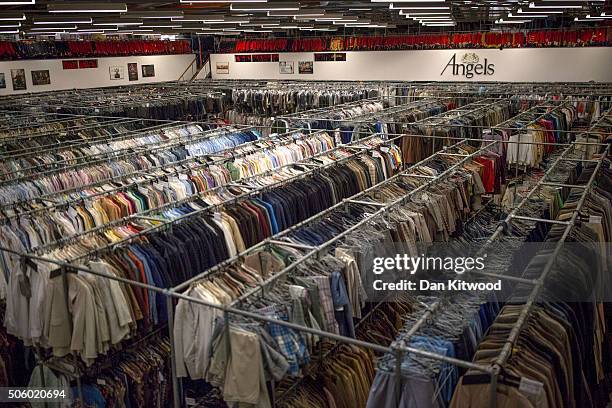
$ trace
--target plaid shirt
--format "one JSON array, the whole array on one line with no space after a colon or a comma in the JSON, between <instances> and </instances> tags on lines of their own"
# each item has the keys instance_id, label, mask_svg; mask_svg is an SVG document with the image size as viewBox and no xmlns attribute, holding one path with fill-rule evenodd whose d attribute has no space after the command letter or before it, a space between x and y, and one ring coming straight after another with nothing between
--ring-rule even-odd
<instances>
[{"instance_id":1,"label":"plaid shirt","mask_svg":"<svg viewBox=\"0 0 612 408\"><path fill-rule=\"evenodd\" d=\"M312 281L318 285L320 300L326 322L325 323L325 327L326 331L337 334L339 334L339 327L335 318L333 301L331 291L329 277L321 276L316 276L312 277L306 277L305 279Z\"/></svg>"},{"instance_id":2,"label":"plaid shirt","mask_svg":"<svg viewBox=\"0 0 612 408\"><path fill-rule=\"evenodd\" d=\"M297 333L287 327L272 323L268 323L265 325L268 332L276 342L279 350L287 360L289 364L288 375L297 376L300 374L300 365L309 363L310 357L303 338ZM260 309L260 312L267 316L288 322L288 316L285 311L281 311L275 306L271 306L266 308Z\"/></svg>"}]
</instances>

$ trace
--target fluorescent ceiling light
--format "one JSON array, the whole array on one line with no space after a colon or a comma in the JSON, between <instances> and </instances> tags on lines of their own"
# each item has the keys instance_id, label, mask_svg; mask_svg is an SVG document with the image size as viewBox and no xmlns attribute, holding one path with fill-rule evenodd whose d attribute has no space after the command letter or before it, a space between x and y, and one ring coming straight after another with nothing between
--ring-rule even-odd
<instances>
[{"instance_id":1,"label":"fluorescent ceiling light","mask_svg":"<svg viewBox=\"0 0 612 408\"><path fill-rule=\"evenodd\" d=\"M601 16L596 16L586 15L586 18L589 19L608 19L612 18L612 16L608 16L604 14L603 12Z\"/></svg>"},{"instance_id":2,"label":"fluorescent ceiling light","mask_svg":"<svg viewBox=\"0 0 612 408\"><path fill-rule=\"evenodd\" d=\"M166 11L152 11L148 12L137 12L124 14L120 15L120 18L130 18L153 19L158 19L171 18L169 19L179 18L183 17L183 13L180 11L164 12Z\"/></svg>"},{"instance_id":3,"label":"fluorescent ceiling light","mask_svg":"<svg viewBox=\"0 0 612 408\"><path fill-rule=\"evenodd\" d=\"M520 14L527 14L525 15L534 14L539 14L543 13L550 14L562 14L563 12L564 11L553 10L529 11L523 11L522 7L521 9L520 7L517 12Z\"/></svg>"},{"instance_id":4,"label":"fluorescent ceiling light","mask_svg":"<svg viewBox=\"0 0 612 408\"><path fill-rule=\"evenodd\" d=\"M433 27L447 27L454 26L457 24L453 23L425 23L424 26Z\"/></svg>"},{"instance_id":5,"label":"fluorescent ceiling light","mask_svg":"<svg viewBox=\"0 0 612 408\"><path fill-rule=\"evenodd\" d=\"M31 5L35 4L35 0L31 0L15 1L8 1L0 0L0 5L4 6L7 5Z\"/></svg>"},{"instance_id":6,"label":"fluorescent ceiling light","mask_svg":"<svg viewBox=\"0 0 612 408\"><path fill-rule=\"evenodd\" d=\"M4 14L0 14L0 21L13 21L17 20L18 21L22 21L26 19L25 14L17 13L19 14L12 14L2 13Z\"/></svg>"},{"instance_id":7,"label":"fluorescent ceiling light","mask_svg":"<svg viewBox=\"0 0 612 408\"><path fill-rule=\"evenodd\" d=\"M532 21L530 20L506 20L500 19L495 21L496 24L519 24L528 23Z\"/></svg>"},{"instance_id":8,"label":"fluorescent ceiling light","mask_svg":"<svg viewBox=\"0 0 612 408\"><path fill-rule=\"evenodd\" d=\"M33 27L29 30L34 31L41 31L48 32L53 29L54 30L63 30L61 31L68 30L73 30L77 29L77 25L72 25L72 26L52 27Z\"/></svg>"},{"instance_id":9,"label":"fluorescent ceiling light","mask_svg":"<svg viewBox=\"0 0 612 408\"><path fill-rule=\"evenodd\" d=\"M181 22L179 21L192 22L196 22L211 21L222 20L226 18L228 18L228 16L222 15L184 15L186 16L178 17L176 18L172 17L172 21Z\"/></svg>"},{"instance_id":10,"label":"fluorescent ceiling light","mask_svg":"<svg viewBox=\"0 0 612 408\"><path fill-rule=\"evenodd\" d=\"M294 12L288 11L268 11L267 15L270 17L284 17L307 16L325 16L325 11L321 9L301 9L303 10L292 11Z\"/></svg>"},{"instance_id":11,"label":"fluorescent ceiling light","mask_svg":"<svg viewBox=\"0 0 612 408\"><path fill-rule=\"evenodd\" d=\"M161 25L158 24L154 25L142 25L141 27L146 29L147 28L181 28L181 25Z\"/></svg>"},{"instance_id":12,"label":"fluorescent ceiling light","mask_svg":"<svg viewBox=\"0 0 612 408\"><path fill-rule=\"evenodd\" d=\"M371 24L372 22L371 20L367 19L361 19L363 20L351 21L333 21L332 23L335 25L340 25L344 24L348 25L361 24Z\"/></svg>"},{"instance_id":13,"label":"fluorescent ceiling light","mask_svg":"<svg viewBox=\"0 0 612 408\"><path fill-rule=\"evenodd\" d=\"M581 19L577 17L575 17L573 21L576 22L591 22L604 21L604 19L598 19L594 18L588 19Z\"/></svg>"},{"instance_id":14,"label":"fluorescent ceiling light","mask_svg":"<svg viewBox=\"0 0 612 408\"><path fill-rule=\"evenodd\" d=\"M580 9L584 6L578 5L536 5L536 4L532 2L530 3L529 4L529 8L532 9Z\"/></svg>"},{"instance_id":15,"label":"fluorescent ceiling light","mask_svg":"<svg viewBox=\"0 0 612 408\"><path fill-rule=\"evenodd\" d=\"M68 34L104 34L104 31L102 30L78 30L75 32L68 32Z\"/></svg>"},{"instance_id":16,"label":"fluorescent ceiling light","mask_svg":"<svg viewBox=\"0 0 612 408\"><path fill-rule=\"evenodd\" d=\"M92 18L86 17L65 17L67 18L49 16L49 17L38 18L34 18L32 21L34 25L45 24L49 25L54 24L88 24L92 23Z\"/></svg>"},{"instance_id":17,"label":"fluorescent ceiling light","mask_svg":"<svg viewBox=\"0 0 612 408\"><path fill-rule=\"evenodd\" d=\"M67 32L63 31L54 31L36 32L30 32L32 31L26 33L29 35L48 35L63 34Z\"/></svg>"},{"instance_id":18,"label":"fluorescent ceiling light","mask_svg":"<svg viewBox=\"0 0 612 408\"><path fill-rule=\"evenodd\" d=\"M135 20L124 19L126 20L116 19L116 21L96 21L91 25L98 26L114 25L119 26L138 26L143 24L143 21L134 19Z\"/></svg>"},{"instance_id":19,"label":"fluorescent ceiling light","mask_svg":"<svg viewBox=\"0 0 612 408\"><path fill-rule=\"evenodd\" d=\"M395 3L401 3L399 4L410 3L426 3L439 2L443 2L446 0L397 0L393 0L392 2L388 0L370 0L374 3L390 3L389 9L390 8L396 8Z\"/></svg>"},{"instance_id":20,"label":"fluorescent ceiling light","mask_svg":"<svg viewBox=\"0 0 612 408\"><path fill-rule=\"evenodd\" d=\"M400 15L405 10L449 10L449 6L429 6L421 5L419 6L400 6L392 8L395 9L400 10Z\"/></svg>"},{"instance_id":21,"label":"fluorescent ceiling light","mask_svg":"<svg viewBox=\"0 0 612 408\"><path fill-rule=\"evenodd\" d=\"M0 31L0 34L18 34L19 32L19 30L16 30L12 31Z\"/></svg>"},{"instance_id":22,"label":"fluorescent ceiling light","mask_svg":"<svg viewBox=\"0 0 612 408\"><path fill-rule=\"evenodd\" d=\"M433 16L450 15L450 12L434 12L430 13L412 13L406 14L407 17L420 16L427 16L431 15Z\"/></svg>"},{"instance_id":23,"label":"fluorescent ceiling light","mask_svg":"<svg viewBox=\"0 0 612 408\"><path fill-rule=\"evenodd\" d=\"M373 9L371 8L350 8L347 10L352 11L370 11Z\"/></svg>"},{"instance_id":24,"label":"fluorescent ceiling light","mask_svg":"<svg viewBox=\"0 0 612 408\"><path fill-rule=\"evenodd\" d=\"M365 28L387 28L387 26L386 25L368 24L359 24L355 25L351 25L347 27Z\"/></svg>"},{"instance_id":25,"label":"fluorescent ceiling light","mask_svg":"<svg viewBox=\"0 0 612 408\"><path fill-rule=\"evenodd\" d=\"M301 28L298 30L303 31L337 31L337 28Z\"/></svg>"},{"instance_id":26,"label":"fluorescent ceiling light","mask_svg":"<svg viewBox=\"0 0 612 408\"><path fill-rule=\"evenodd\" d=\"M1 24L0 22L0 28L16 28L21 27L21 23L19 22L18 22L14 24Z\"/></svg>"},{"instance_id":27,"label":"fluorescent ceiling light","mask_svg":"<svg viewBox=\"0 0 612 408\"><path fill-rule=\"evenodd\" d=\"M300 10L299 3L285 3L281 2L269 3L246 3L243 2L239 3L230 3L230 11L269 11L273 10L280 11L285 11Z\"/></svg>"},{"instance_id":28,"label":"fluorescent ceiling light","mask_svg":"<svg viewBox=\"0 0 612 408\"><path fill-rule=\"evenodd\" d=\"M93 13L123 13L127 12L127 5L124 3L114 3L110 2L102 3L89 3L73 2L69 3L48 3L47 8L50 13L84 13L88 12Z\"/></svg>"},{"instance_id":29,"label":"fluorescent ceiling light","mask_svg":"<svg viewBox=\"0 0 612 408\"><path fill-rule=\"evenodd\" d=\"M512 13L508 13L508 16L506 17L513 18L545 18L550 16L547 14L529 14L523 13L520 15L512 15Z\"/></svg>"}]
</instances>

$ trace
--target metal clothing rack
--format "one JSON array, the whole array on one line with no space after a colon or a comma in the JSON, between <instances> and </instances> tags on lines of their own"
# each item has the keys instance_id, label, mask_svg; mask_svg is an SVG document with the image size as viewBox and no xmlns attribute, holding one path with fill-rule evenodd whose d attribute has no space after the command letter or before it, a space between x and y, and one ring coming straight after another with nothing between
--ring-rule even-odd
<instances>
[{"instance_id":1,"label":"metal clothing rack","mask_svg":"<svg viewBox=\"0 0 612 408\"><path fill-rule=\"evenodd\" d=\"M168 123L160 124L129 130L118 135L98 136L76 141L72 140L62 140L58 138L57 142L44 145L39 145L33 148L29 147L10 151L10 159L27 157L38 154L41 152L48 152L57 151L69 148L77 148L103 142L127 139L134 134L142 133L151 131L180 122L168 122ZM92 126L86 127L70 128L62 129L62 132L73 131L77 131L97 129L105 129L109 127L120 126L127 124L134 124L142 122L148 122L148 119L136 119L124 118L122 119L114 120ZM58 132L50 132L40 136L56 136ZM16 140L20 141L22 138L17 136ZM1 141L6 142L6 140Z\"/></svg>"},{"instance_id":2,"label":"metal clothing rack","mask_svg":"<svg viewBox=\"0 0 612 408\"><path fill-rule=\"evenodd\" d=\"M21 176L6 180L0 180L0 185L8 184L40 178L60 172L72 170L114 160L118 160L150 153L167 150L187 144L194 143L237 131L242 131L252 129L249 127L229 126L216 129L206 130L198 135L183 136L155 143L141 147L126 148L115 151L107 152L89 156L89 157L95 160L45 171L32 175Z\"/></svg>"},{"instance_id":3,"label":"metal clothing rack","mask_svg":"<svg viewBox=\"0 0 612 408\"><path fill-rule=\"evenodd\" d=\"M192 171L224 163L278 146L283 146L297 140L303 140L312 136L317 136L323 132L294 138L290 136L301 131L298 129L279 136L271 136L225 149L216 153L192 157L169 163L165 163L151 167L146 170L123 174L84 185L77 188L71 188L52 193L39 196L31 200L27 200L15 204L27 203L33 201L48 200L53 202L53 197L60 196L80 190L100 187L109 183L118 183L131 178L137 178L137 180L130 180L127 184L102 191L73 198L67 198L50 206L19 213L6 218L11 219L21 216L34 214L76 203L127 190L131 188L153 183L161 177L175 175L187 174ZM246 151L239 153L232 153L238 148ZM275 140L281 136L285 140ZM160 176L159 171L165 173ZM10 204L5 207L15 206Z\"/></svg>"},{"instance_id":4,"label":"metal clothing rack","mask_svg":"<svg viewBox=\"0 0 612 408\"><path fill-rule=\"evenodd\" d=\"M321 170L336 166L368 153L369 149L363 150L358 148L358 151L327 164L313 164L312 167L299 174L284 180L275 182L271 184L245 192L219 204L213 204L173 219L158 219L159 223L120 240L98 248L88 254L71 259L72 263L116 248L120 245L127 243L156 231L168 228L177 223L201 214L210 213L222 208L258 195L273 188L319 173ZM150 214L160 212L168 208L173 208L184 203L197 199L200 195L196 195L175 202L166 204L158 208L148 210L137 215L132 215L87 231L56 242L60 244L87 235L130 222L137 219L146 219ZM346 145L319 154L308 158L311 160L326 155L332 154L342 149L347 149ZM280 168L252 177L259 178L277 172ZM360 144L381 135L375 134L368 138L358 141ZM207 191L203 194L212 193L226 187L222 186ZM304 163L288 164L286 167L305 165ZM384 140L379 147L393 140ZM242 182L248 180L243 178Z\"/></svg>"},{"instance_id":5,"label":"metal clothing rack","mask_svg":"<svg viewBox=\"0 0 612 408\"><path fill-rule=\"evenodd\" d=\"M81 238L93 233L141 219L148 219L153 214L164 211L165 209L199 199L203 195L209 194L221 191L234 184L261 177L278 171L284 168L289 168L295 166L302 166L307 162L313 159L340 151L344 146L327 150L313 156L306 157L302 160L279 167L256 175L231 182L226 185L222 185L191 195L184 199L153 208L112 221L88 230L39 247L39 251ZM48 211L53 208L60 208L71 203L77 203L96 198L153 182L160 178L153 173L143 175L149 178L139 182L134 182L117 188L106 190L77 199L16 215L5 218L10 219L31 214ZM320 136L320 133L303 136L298 139L289 139L280 144L265 146L253 151L248 151L240 154L222 158L201 165L190 167L187 171L216 165L265 150L275 146L283 146L294 140L303 140L307 138ZM249 192L244 194L245 198L257 193L258 189L249 188ZM282 184L287 183L303 176L305 172L297 176L278 183ZM176 175L184 172L176 170L167 175ZM267 186L260 189L262 190L271 188ZM164 221L160 217L157 221ZM224 205L234 200L227 201ZM287 135L294 133L290 131ZM233 150L231 147L228 151Z\"/></svg>"},{"instance_id":6,"label":"metal clothing rack","mask_svg":"<svg viewBox=\"0 0 612 408\"><path fill-rule=\"evenodd\" d=\"M41 174L46 175L46 172L36 170L47 167L57 167L48 171L57 170L73 169L80 165L87 165L91 163L100 163L95 159L109 159L117 157L123 158L128 156L120 156L121 152L131 152L138 149L149 148L152 152L155 146L166 147L162 144L178 141L179 138L149 143L144 146L138 146L122 148L114 150L109 150L101 153L81 156L74 158L61 160L28 167L13 171L9 173L4 173L4 177L19 173L30 172L34 172L34 175ZM196 124L204 124L208 126L208 123L198 122L190 122L184 123L173 121L165 125L158 125L151 127L130 132L125 132L118 136L112 135L106 135L98 138L92 143L96 138L88 139L84 142L70 144L70 142L60 147L55 147L54 151L67 149L72 150L91 146L104 143L120 141L142 137L150 136L158 131L165 132ZM227 126L221 126L217 128L206 129L200 134L202 135L225 128L230 128ZM34 156L41 153L41 150L36 152L28 152L25 157ZM3 181L9 182L20 177L26 177L29 175L20 175ZM195 138L196 142L202 140ZM196 135L190 135L187 137L193 137ZM182 144L188 144L187 140ZM136 153L142 153L141 150ZM11 156L11 159L16 157Z\"/></svg>"},{"instance_id":7,"label":"metal clothing rack","mask_svg":"<svg viewBox=\"0 0 612 408\"><path fill-rule=\"evenodd\" d=\"M444 100L450 100L450 98L440 98L428 96L418 100L409 102L391 107L387 107L378 112L366 113L356 116L337 119L332 117L334 114L345 109L349 109L360 102L365 101L370 101L369 99L353 102L351 106L345 108L344 105L337 105L328 110L320 109L316 112L316 116L308 115L302 115L303 112L294 115L284 116L279 116L277 120L284 120L293 123L298 123L302 121L325 121L332 122L336 124L344 122L348 122L357 124L367 122L373 119L386 118L394 115L398 115L411 110L419 109L440 103ZM388 123L397 123L395 122L385 122Z\"/></svg>"}]
</instances>

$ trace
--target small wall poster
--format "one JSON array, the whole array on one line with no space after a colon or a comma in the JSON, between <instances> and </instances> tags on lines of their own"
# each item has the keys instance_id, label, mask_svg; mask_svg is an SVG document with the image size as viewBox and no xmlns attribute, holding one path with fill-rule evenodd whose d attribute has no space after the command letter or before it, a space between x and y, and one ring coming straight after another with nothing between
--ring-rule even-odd
<instances>
[{"instance_id":1,"label":"small wall poster","mask_svg":"<svg viewBox=\"0 0 612 408\"><path fill-rule=\"evenodd\" d=\"M216 73L219 74L229 74L229 62L217 62L216 65Z\"/></svg>"},{"instance_id":2,"label":"small wall poster","mask_svg":"<svg viewBox=\"0 0 612 408\"><path fill-rule=\"evenodd\" d=\"M155 76L155 72L154 65L150 64L152 65L143 65L141 66L142 70L142 74L143 78L146 77L153 77Z\"/></svg>"},{"instance_id":3,"label":"small wall poster","mask_svg":"<svg viewBox=\"0 0 612 408\"><path fill-rule=\"evenodd\" d=\"M298 70L299 74L313 74L313 61L300 61L298 64Z\"/></svg>"},{"instance_id":4,"label":"small wall poster","mask_svg":"<svg viewBox=\"0 0 612 408\"><path fill-rule=\"evenodd\" d=\"M50 83L50 75L49 70L33 70L31 72L33 85L37 86L40 85L49 85Z\"/></svg>"},{"instance_id":5,"label":"small wall poster","mask_svg":"<svg viewBox=\"0 0 612 408\"><path fill-rule=\"evenodd\" d=\"M86 60L80 60L78 61L79 69L83 69L96 68L98 67L98 60L96 59L88 59Z\"/></svg>"},{"instance_id":6,"label":"small wall poster","mask_svg":"<svg viewBox=\"0 0 612 408\"><path fill-rule=\"evenodd\" d=\"M120 66L111 66L110 68L109 66L110 79L113 80L120 80L125 78L125 71L124 67Z\"/></svg>"},{"instance_id":7,"label":"small wall poster","mask_svg":"<svg viewBox=\"0 0 612 408\"><path fill-rule=\"evenodd\" d=\"M279 64L280 74L293 74L294 72L294 65L293 61L280 61Z\"/></svg>"},{"instance_id":8,"label":"small wall poster","mask_svg":"<svg viewBox=\"0 0 612 408\"><path fill-rule=\"evenodd\" d=\"M13 87L13 90L26 90L27 88L26 80L25 71L24 69L11 69L11 75Z\"/></svg>"},{"instance_id":9,"label":"small wall poster","mask_svg":"<svg viewBox=\"0 0 612 408\"><path fill-rule=\"evenodd\" d=\"M137 63L128 63L128 75L129 81L135 81L139 79L138 72Z\"/></svg>"},{"instance_id":10,"label":"small wall poster","mask_svg":"<svg viewBox=\"0 0 612 408\"><path fill-rule=\"evenodd\" d=\"M6 84L5 75L4 73L0 73L0 89L2 89L6 88Z\"/></svg>"},{"instance_id":11,"label":"small wall poster","mask_svg":"<svg viewBox=\"0 0 612 408\"><path fill-rule=\"evenodd\" d=\"M64 70L74 69L78 69L79 67L79 62L76 60L63 60L62 62L62 66Z\"/></svg>"}]
</instances>

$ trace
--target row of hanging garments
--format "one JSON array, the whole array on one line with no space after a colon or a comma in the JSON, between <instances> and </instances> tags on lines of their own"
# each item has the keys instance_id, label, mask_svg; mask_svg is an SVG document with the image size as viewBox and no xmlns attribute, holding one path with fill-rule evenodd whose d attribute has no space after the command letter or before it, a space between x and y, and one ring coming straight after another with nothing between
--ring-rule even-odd
<instances>
[{"instance_id":1,"label":"row of hanging garments","mask_svg":"<svg viewBox=\"0 0 612 408\"><path fill-rule=\"evenodd\" d=\"M540 143L567 143L575 138L568 138L568 134L563 132L571 129L576 120L576 110L570 106L556 109L544 115L535 121L531 118L527 118L522 121L516 121L508 127L515 129L506 129L500 130L502 136L502 140L507 140L514 143L510 143L504 144L507 146L505 154L507 163L532 167L538 167L547 155L551 153L554 147L551 145L544 145Z\"/></svg>"},{"instance_id":2,"label":"row of hanging garments","mask_svg":"<svg viewBox=\"0 0 612 408\"><path fill-rule=\"evenodd\" d=\"M175 173L170 172L156 180L147 181L137 178L140 184L132 187L132 182L128 180L125 184L125 189L118 189L110 185L103 185L95 189L82 190L70 196L70 204L50 210L41 209L34 212L25 212L25 216L12 219L13 228L39 231L38 245L44 245L60 237L66 238L132 215L164 208L173 203L194 199L205 192L244 178L250 177L301 161L332 149L333 141L329 135L322 133L311 135L296 134L285 141L273 141L263 142L258 146L249 145L236 148L233 155L243 155L233 160L230 156L218 165L205 165L198 167L188 167L189 173L177 166ZM79 196L84 192L94 197L86 201ZM30 243L29 247L35 248L38 246ZM23 231L25 238L30 234ZM116 193L108 192L114 188Z\"/></svg>"},{"instance_id":3,"label":"row of hanging garments","mask_svg":"<svg viewBox=\"0 0 612 408\"><path fill-rule=\"evenodd\" d=\"M508 101L501 101L483 105L467 105L456 110L450 110L443 114L421 120L408 126L407 134L436 136L431 138L412 136L405 137L401 140L405 163L415 163L423 159L446 146L451 145L463 138L486 139L482 134L482 128L494 126L508 119L511 113ZM475 141L468 144L476 145Z\"/></svg>"},{"instance_id":4,"label":"row of hanging garments","mask_svg":"<svg viewBox=\"0 0 612 408\"><path fill-rule=\"evenodd\" d=\"M70 138L62 139L63 148L51 148L52 144L40 146L31 146L35 149L44 149L35 155L28 153L22 155L17 153L15 157L3 162L0 169L5 174L12 174L7 179L23 176L32 172L39 173L54 167L66 167L81 162L92 161L102 155L131 148L145 147L149 145L156 146L168 142L174 142L203 132L202 128L196 125L184 127L170 128L153 132L142 132L147 134L125 137L130 131L124 124L105 127L96 127L79 131ZM20 148L28 144L26 138L24 142L20 141ZM36 144L46 142L36 137ZM48 154L45 147L49 147Z\"/></svg>"},{"instance_id":5,"label":"row of hanging garments","mask_svg":"<svg viewBox=\"0 0 612 408\"><path fill-rule=\"evenodd\" d=\"M272 116L297 112L320 107L328 107L363 99L378 97L378 89L364 88L329 89L321 88L304 89L278 88L271 87L264 89L241 89L235 88L231 90L233 110L261 115Z\"/></svg>"},{"instance_id":6,"label":"row of hanging garments","mask_svg":"<svg viewBox=\"0 0 612 408\"><path fill-rule=\"evenodd\" d=\"M53 358L41 363L34 368L28 383L31 388L54 388L63 390L67 393L63 403L59 403L55 406L70 407L70 402L81 398L85 406L94 407L126 407L145 406L159 408L168 406L172 400L172 389L170 363L168 356L170 352L170 343L168 337L153 331L153 335L148 335L144 341L135 342L128 348L116 351L94 367L81 367L80 385L70 386L71 380L75 380L75 373L70 371L74 366ZM31 406L36 407L43 407L44 403L31 401Z\"/></svg>"},{"instance_id":7,"label":"row of hanging garments","mask_svg":"<svg viewBox=\"0 0 612 408\"><path fill-rule=\"evenodd\" d=\"M565 407L604 406L609 398L599 387L610 373L609 357L612 350L604 335L610 323L610 311L606 304L609 300L610 282L608 275L610 251L602 246L610 240L610 172L605 166L598 178L601 182L586 197L586 208L599 219L575 226L570 233L569 244L564 245L558 255L559 261L553 267L534 305L513 346L513 352L503 366L496 393L497 404L525 407L561 406ZM509 327L515 323L519 312L525 307L525 302L533 288L518 283L508 305L504 306L475 354L474 362L489 362L493 351L499 351L499 338L507 338ZM523 277L537 279L549 257L555 242L563 235L564 225L540 226L544 231L539 237L550 244L541 248L531 260L523 260L520 264L524 271ZM450 406L486 406L480 402L483 392L489 392L491 384L469 371L460 381ZM573 189L566 193L565 204L555 217L560 220L568 219L583 190ZM576 180L578 184L587 182L594 170L593 166L584 170ZM529 388L524 387L525 378L531 381Z\"/></svg>"},{"instance_id":8,"label":"row of hanging garments","mask_svg":"<svg viewBox=\"0 0 612 408\"><path fill-rule=\"evenodd\" d=\"M153 149L140 155L128 154L128 158L122 158L99 161L89 165L78 166L71 170L53 169L49 175L42 174L19 178L15 181L7 180L0 187L0 201L4 204L8 204L35 199L40 196L48 195L70 189L77 189L92 183L100 182L115 177L134 174L138 172L151 169L191 158L221 152L257 140L261 136L256 132L251 130L239 131L223 130L204 138L200 136L204 130L197 125L192 125L178 131L165 133L165 136L156 135L140 139L140 142L145 144L162 142L160 149ZM200 138L200 141L189 141L193 138ZM172 138L177 138L178 142L172 142Z\"/></svg>"}]
</instances>

